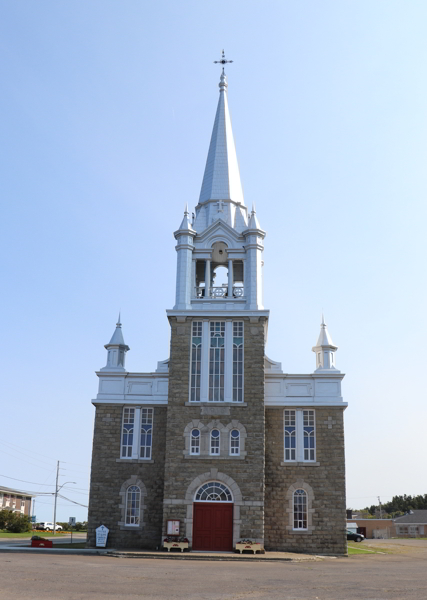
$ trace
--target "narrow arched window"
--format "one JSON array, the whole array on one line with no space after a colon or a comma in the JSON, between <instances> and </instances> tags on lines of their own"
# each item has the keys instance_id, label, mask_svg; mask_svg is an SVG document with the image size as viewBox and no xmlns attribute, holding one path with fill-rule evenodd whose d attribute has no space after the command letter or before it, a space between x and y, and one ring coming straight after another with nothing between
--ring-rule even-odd
<instances>
[{"instance_id":1,"label":"narrow arched window","mask_svg":"<svg viewBox=\"0 0 427 600\"><path fill-rule=\"evenodd\" d=\"M293 528L300 530L307 530L307 493L302 489L297 489L293 495L293 509L294 521Z\"/></svg>"},{"instance_id":2,"label":"narrow arched window","mask_svg":"<svg viewBox=\"0 0 427 600\"><path fill-rule=\"evenodd\" d=\"M220 434L219 430L215 429L214 428L211 432L210 449L210 454L213 455L219 455L220 453Z\"/></svg>"},{"instance_id":3,"label":"narrow arched window","mask_svg":"<svg viewBox=\"0 0 427 600\"><path fill-rule=\"evenodd\" d=\"M141 425L140 448L140 458L145 459L151 459L152 453L152 442L153 412L153 408L141 408Z\"/></svg>"},{"instance_id":4,"label":"narrow arched window","mask_svg":"<svg viewBox=\"0 0 427 600\"><path fill-rule=\"evenodd\" d=\"M284 437L285 457L285 461L296 461L296 410L284 410L284 422L285 426Z\"/></svg>"},{"instance_id":5,"label":"narrow arched window","mask_svg":"<svg viewBox=\"0 0 427 600\"><path fill-rule=\"evenodd\" d=\"M122 438L122 443L121 458L132 458L133 440L134 436L135 416L135 408L124 408L123 413Z\"/></svg>"},{"instance_id":6,"label":"narrow arched window","mask_svg":"<svg viewBox=\"0 0 427 600\"><path fill-rule=\"evenodd\" d=\"M138 486L133 485L128 487L126 495L126 525L139 526L140 522L140 510L141 492Z\"/></svg>"},{"instance_id":7,"label":"narrow arched window","mask_svg":"<svg viewBox=\"0 0 427 600\"><path fill-rule=\"evenodd\" d=\"M240 453L240 431L236 429L233 429L230 434L230 454L233 455L239 455Z\"/></svg>"},{"instance_id":8,"label":"narrow arched window","mask_svg":"<svg viewBox=\"0 0 427 600\"><path fill-rule=\"evenodd\" d=\"M199 455L200 453L200 430L198 429L193 429L191 432L191 451L190 451L192 455Z\"/></svg>"}]
</instances>

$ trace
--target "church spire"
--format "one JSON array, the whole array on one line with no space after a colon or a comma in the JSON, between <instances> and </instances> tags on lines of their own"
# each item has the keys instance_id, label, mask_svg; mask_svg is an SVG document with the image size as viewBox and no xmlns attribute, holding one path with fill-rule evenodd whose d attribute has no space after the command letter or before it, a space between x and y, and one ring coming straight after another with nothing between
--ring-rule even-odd
<instances>
[{"instance_id":1,"label":"church spire","mask_svg":"<svg viewBox=\"0 0 427 600\"><path fill-rule=\"evenodd\" d=\"M322 316L321 328L317 343L312 349L316 354L316 370L323 370L327 369L337 371L335 364L335 353L338 348L333 342L327 328L323 313Z\"/></svg>"},{"instance_id":2,"label":"church spire","mask_svg":"<svg viewBox=\"0 0 427 600\"><path fill-rule=\"evenodd\" d=\"M231 200L244 206L244 200L236 151L232 129L227 97L227 78L223 69L219 84L220 94L208 154L201 190L198 203L202 204L210 200ZM217 61L224 65L223 61Z\"/></svg>"}]
</instances>

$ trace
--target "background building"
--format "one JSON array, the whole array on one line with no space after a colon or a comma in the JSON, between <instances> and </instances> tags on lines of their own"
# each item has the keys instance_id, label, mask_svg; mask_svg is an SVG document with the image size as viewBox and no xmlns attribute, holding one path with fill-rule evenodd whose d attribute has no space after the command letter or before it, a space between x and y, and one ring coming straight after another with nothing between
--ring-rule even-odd
<instances>
[{"instance_id":1,"label":"background building","mask_svg":"<svg viewBox=\"0 0 427 600\"><path fill-rule=\"evenodd\" d=\"M32 499L34 496L28 493L3 486L0 486L0 510L6 509L26 515L30 516L31 514Z\"/></svg>"}]
</instances>

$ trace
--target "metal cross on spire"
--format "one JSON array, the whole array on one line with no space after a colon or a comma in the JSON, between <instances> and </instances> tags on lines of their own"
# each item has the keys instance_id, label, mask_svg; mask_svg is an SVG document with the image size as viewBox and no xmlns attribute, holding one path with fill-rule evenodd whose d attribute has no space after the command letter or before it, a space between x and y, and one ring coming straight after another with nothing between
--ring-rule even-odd
<instances>
[{"instance_id":1,"label":"metal cross on spire","mask_svg":"<svg viewBox=\"0 0 427 600\"><path fill-rule=\"evenodd\" d=\"M222 51L222 55L221 60L218 61L214 61L215 64L222 64L223 66L222 68L224 74L224 65L228 63L232 63L234 61L232 60L227 60L225 57L225 53L223 49Z\"/></svg>"}]
</instances>

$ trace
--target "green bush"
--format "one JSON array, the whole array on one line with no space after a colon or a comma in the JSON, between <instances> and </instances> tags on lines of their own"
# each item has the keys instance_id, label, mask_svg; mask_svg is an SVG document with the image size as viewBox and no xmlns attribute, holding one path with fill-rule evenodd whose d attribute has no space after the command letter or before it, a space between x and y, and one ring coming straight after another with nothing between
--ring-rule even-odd
<instances>
[{"instance_id":1,"label":"green bush","mask_svg":"<svg viewBox=\"0 0 427 600\"><path fill-rule=\"evenodd\" d=\"M10 519L11 511L7 509L4 509L0 511L0 529L6 529L7 524Z\"/></svg>"},{"instance_id":2,"label":"green bush","mask_svg":"<svg viewBox=\"0 0 427 600\"><path fill-rule=\"evenodd\" d=\"M26 515L21 514L17 513L13 513L15 518L8 522L7 527L7 531L13 533L21 533L33 530L30 518Z\"/></svg>"},{"instance_id":3,"label":"green bush","mask_svg":"<svg viewBox=\"0 0 427 600\"><path fill-rule=\"evenodd\" d=\"M32 530L32 525L29 517L20 513L14 512L7 510L0 510L0 529L5 529L11 533L20 533Z\"/></svg>"}]
</instances>

